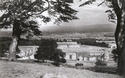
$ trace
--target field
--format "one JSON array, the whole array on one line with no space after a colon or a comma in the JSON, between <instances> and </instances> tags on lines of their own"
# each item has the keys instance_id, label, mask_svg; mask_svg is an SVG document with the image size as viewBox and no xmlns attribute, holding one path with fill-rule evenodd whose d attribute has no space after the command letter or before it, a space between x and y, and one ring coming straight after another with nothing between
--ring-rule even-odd
<instances>
[{"instance_id":1,"label":"field","mask_svg":"<svg viewBox=\"0 0 125 78\"><path fill-rule=\"evenodd\" d=\"M121 78L117 75L104 73L98 73L87 70L81 69L70 68L61 66L62 67L56 67L52 65L48 66L50 65L45 65L36 63L32 64L34 63L28 63L12 62L4 61L0 61L0 78L42 78L43 75L47 73L58 74L56 75L60 74L64 75L68 78Z\"/></svg>"}]
</instances>

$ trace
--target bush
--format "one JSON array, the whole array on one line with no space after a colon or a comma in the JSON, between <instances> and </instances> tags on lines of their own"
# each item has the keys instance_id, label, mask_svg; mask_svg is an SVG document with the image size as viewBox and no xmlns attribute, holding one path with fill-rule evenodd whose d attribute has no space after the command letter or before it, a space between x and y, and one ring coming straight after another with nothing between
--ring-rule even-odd
<instances>
[{"instance_id":1,"label":"bush","mask_svg":"<svg viewBox=\"0 0 125 78\"><path fill-rule=\"evenodd\" d=\"M6 52L10 49L9 48L10 43L5 41L1 42L0 43L0 57L6 57L6 54L4 53L8 53Z\"/></svg>"},{"instance_id":2,"label":"bush","mask_svg":"<svg viewBox=\"0 0 125 78\"><path fill-rule=\"evenodd\" d=\"M61 63L66 63L66 59L63 58L61 59L60 60Z\"/></svg>"},{"instance_id":3,"label":"bush","mask_svg":"<svg viewBox=\"0 0 125 78\"><path fill-rule=\"evenodd\" d=\"M107 66L107 63L106 62L101 60L97 60L96 64L95 62L96 66Z\"/></svg>"},{"instance_id":4,"label":"bush","mask_svg":"<svg viewBox=\"0 0 125 78\"><path fill-rule=\"evenodd\" d=\"M77 63L75 64L76 68L78 66L83 66L83 64L81 63Z\"/></svg>"},{"instance_id":5,"label":"bush","mask_svg":"<svg viewBox=\"0 0 125 78\"><path fill-rule=\"evenodd\" d=\"M53 60L55 65L58 66L61 64L59 63L66 63L66 60L64 59L65 53L61 52L63 51L59 49L55 49L55 53L54 51L52 58L51 56L51 60Z\"/></svg>"},{"instance_id":6,"label":"bush","mask_svg":"<svg viewBox=\"0 0 125 78\"><path fill-rule=\"evenodd\" d=\"M117 61L118 63L118 53L117 49L113 49L112 51L113 57L112 57L116 63Z\"/></svg>"}]
</instances>

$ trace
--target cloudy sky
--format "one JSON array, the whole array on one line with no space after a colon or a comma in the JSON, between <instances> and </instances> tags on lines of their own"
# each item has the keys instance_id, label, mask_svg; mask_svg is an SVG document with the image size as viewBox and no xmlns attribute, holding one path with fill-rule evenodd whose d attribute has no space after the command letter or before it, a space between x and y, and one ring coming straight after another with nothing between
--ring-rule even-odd
<instances>
[{"instance_id":1,"label":"cloudy sky","mask_svg":"<svg viewBox=\"0 0 125 78\"><path fill-rule=\"evenodd\" d=\"M41 24L40 29L43 31L84 31L82 32L86 31L84 32L89 31L114 31L115 29L115 24L112 23L108 21L108 18L106 13L105 12L108 8L104 5L100 6L96 6L102 1L100 0L91 5L88 5L83 7L79 7L79 5L83 2L79 2L79 0L74 0L74 4L73 2L72 7L78 11L79 11L77 15L79 18L79 20L73 20L68 23L61 23L60 25L56 25L51 22L47 24L43 24L43 23Z\"/></svg>"}]
</instances>

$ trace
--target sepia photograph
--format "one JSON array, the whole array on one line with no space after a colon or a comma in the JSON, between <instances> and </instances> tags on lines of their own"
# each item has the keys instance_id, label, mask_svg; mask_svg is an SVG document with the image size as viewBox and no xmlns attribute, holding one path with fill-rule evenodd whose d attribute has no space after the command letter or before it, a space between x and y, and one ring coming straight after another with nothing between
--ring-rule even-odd
<instances>
[{"instance_id":1,"label":"sepia photograph","mask_svg":"<svg viewBox=\"0 0 125 78\"><path fill-rule=\"evenodd\" d=\"M124 78L125 76L125 0L0 0L0 78Z\"/></svg>"}]
</instances>

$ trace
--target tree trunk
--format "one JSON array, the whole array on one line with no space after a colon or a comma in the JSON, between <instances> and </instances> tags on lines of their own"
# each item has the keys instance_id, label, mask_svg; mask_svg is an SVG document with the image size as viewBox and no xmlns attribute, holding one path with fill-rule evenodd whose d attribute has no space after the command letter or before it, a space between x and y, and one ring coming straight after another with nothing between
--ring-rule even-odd
<instances>
[{"instance_id":1,"label":"tree trunk","mask_svg":"<svg viewBox=\"0 0 125 78\"><path fill-rule=\"evenodd\" d=\"M121 74L124 75L125 75L125 42L124 42L121 55Z\"/></svg>"},{"instance_id":2,"label":"tree trunk","mask_svg":"<svg viewBox=\"0 0 125 78\"><path fill-rule=\"evenodd\" d=\"M119 72L118 70L119 74L124 74L125 72L125 13L124 8L121 12L121 16L118 18L117 19L117 35L115 35L117 39L116 41L117 45L118 55L118 68Z\"/></svg>"},{"instance_id":3,"label":"tree trunk","mask_svg":"<svg viewBox=\"0 0 125 78\"><path fill-rule=\"evenodd\" d=\"M122 43L120 44L122 44L121 53L121 65L122 63L121 68L122 66L121 70L123 75L125 74L125 6L122 12L121 24L122 26L122 32L121 30L122 34L121 33L122 37L122 40L121 38Z\"/></svg>"},{"instance_id":4,"label":"tree trunk","mask_svg":"<svg viewBox=\"0 0 125 78\"><path fill-rule=\"evenodd\" d=\"M12 61L16 60L16 53L18 46L18 41L20 38L20 32L21 34L20 30L21 32L20 25L20 21L16 20L14 20L13 26L12 37L12 41L9 48L9 60Z\"/></svg>"},{"instance_id":5,"label":"tree trunk","mask_svg":"<svg viewBox=\"0 0 125 78\"><path fill-rule=\"evenodd\" d=\"M13 61L16 60L16 53L18 42L18 38L16 37L12 37L12 41L9 48L9 61Z\"/></svg>"},{"instance_id":6,"label":"tree trunk","mask_svg":"<svg viewBox=\"0 0 125 78\"><path fill-rule=\"evenodd\" d=\"M125 0L112 0L113 8L116 14L117 18L117 26L115 34L116 43L117 47L118 55L118 73L120 74L124 74L125 70L124 71L125 67Z\"/></svg>"},{"instance_id":7,"label":"tree trunk","mask_svg":"<svg viewBox=\"0 0 125 78\"><path fill-rule=\"evenodd\" d=\"M122 30L121 21L121 15L120 15L118 16L117 17L117 25L115 34L115 38L117 47L118 55L118 65L117 63L118 67L117 65L118 69L118 73L121 74L122 72L122 62L123 64L122 60L121 56L122 56L121 43L120 39L121 37L121 28Z\"/></svg>"}]
</instances>

